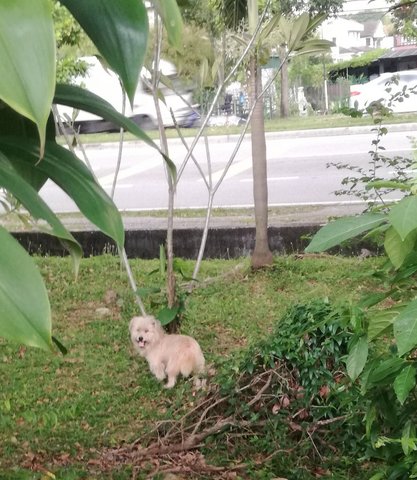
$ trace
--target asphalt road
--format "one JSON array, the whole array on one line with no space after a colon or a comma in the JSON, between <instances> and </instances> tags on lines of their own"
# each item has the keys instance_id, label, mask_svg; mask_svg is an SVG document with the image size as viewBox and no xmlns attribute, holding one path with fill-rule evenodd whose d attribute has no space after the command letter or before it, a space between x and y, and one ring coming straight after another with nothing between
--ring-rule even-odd
<instances>
[{"instance_id":1,"label":"asphalt road","mask_svg":"<svg viewBox=\"0 0 417 480\"><path fill-rule=\"evenodd\" d=\"M267 135L269 202L270 206L291 205L324 205L336 202L352 202L352 198L336 197L333 192L340 188L342 180L349 172L326 167L329 162L340 162L364 166L368 164L375 134L368 128L354 129L336 129L323 131L293 132ZM167 208L167 183L162 159L154 150L140 142L125 143L120 172L114 200L121 211ZM248 137L243 143L233 163L215 195L214 206L219 207L253 206L251 145ZM205 207L207 203L207 187L194 163L190 159L177 186L176 207ZM86 151L94 172L102 186L110 193L117 159L117 145L87 146ZM412 145L409 137L417 137L417 126L413 125L394 127L382 141L387 156L412 156ZM236 143L235 137L209 137L210 161L212 168L212 185L220 179ZM42 196L55 212L76 212L78 207L55 185L48 182L41 191ZM179 168L187 152L179 140L171 140L170 145L170 156ZM208 170L205 146L202 141L193 153L208 181Z\"/></svg>"}]
</instances>

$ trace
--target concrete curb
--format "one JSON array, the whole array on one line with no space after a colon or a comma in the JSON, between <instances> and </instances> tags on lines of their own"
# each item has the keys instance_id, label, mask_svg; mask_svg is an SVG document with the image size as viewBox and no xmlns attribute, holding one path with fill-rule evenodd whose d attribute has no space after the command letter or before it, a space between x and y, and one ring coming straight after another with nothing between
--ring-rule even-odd
<instances>
[{"instance_id":1,"label":"concrete curb","mask_svg":"<svg viewBox=\"0 0 417 480\"><path fill-rule=\"evenodd\" d=\"M250 255L255 245L255 227L237 227L235 228L214 228L209 231L204 255L204 259L228 259L246 257ZM268 232L270 249L276 255L294 254L303 252L309 241L321 226L317 224L298 225L277 227L269 227ZM128 258L159 259L160 245L164 245L166 240L166 230L130 230L126 232L125 247ZM44 233L34 232L18 232L12 234L30 254L57 256L64 256L69 255L58 239ZM82 247L84 256L94 256L107 253L115 254L117 250L114 242L101 232L95 231L84 231L72 233ZM187 259L197 259L202 235L202 229L184 229L174 232L174 248L175 256ZM364 247L371 251L375 250L374 245L360 241L351 243L348 247L334 249L332 253L347 255L358 255Z\"/></svg>"}]
</instances>

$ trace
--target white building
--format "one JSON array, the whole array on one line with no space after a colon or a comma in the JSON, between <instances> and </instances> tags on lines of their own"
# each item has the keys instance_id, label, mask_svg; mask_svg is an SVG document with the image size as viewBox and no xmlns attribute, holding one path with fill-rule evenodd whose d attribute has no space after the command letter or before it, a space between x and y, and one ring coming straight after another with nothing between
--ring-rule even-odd
<instances>
[{"instance_id":1,"label":"white building","mask_svg":"<svg viewBox=\"0 0 417 480\"><path fill-rule=\"evenodd\" d=\"M381 20L368 21L363 24L352 20L337 17L328 20L322 25L320 34L322 38L330 41L334 43L331 53L334 61L348 60L365 52L371 50L378 48L391 48L393 45L393 37L386 36Z\"/></svg>"}]
</instances>

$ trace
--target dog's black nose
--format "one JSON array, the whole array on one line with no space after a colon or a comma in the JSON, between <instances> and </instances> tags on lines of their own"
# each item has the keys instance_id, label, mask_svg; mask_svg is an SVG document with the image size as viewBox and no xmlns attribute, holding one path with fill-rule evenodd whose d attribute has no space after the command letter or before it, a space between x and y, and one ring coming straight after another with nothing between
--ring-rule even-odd
<instances>
[{"instance_id":1,"label":"dog's black nose","mask_svg":"<svg viewBox=\"0 0 417 480\"><path fill-rule=\"evenodd\" d=\"M141 336L139 336L138 339L138 341L143 341L143 337Z\"/></svg>"}]
</instances>

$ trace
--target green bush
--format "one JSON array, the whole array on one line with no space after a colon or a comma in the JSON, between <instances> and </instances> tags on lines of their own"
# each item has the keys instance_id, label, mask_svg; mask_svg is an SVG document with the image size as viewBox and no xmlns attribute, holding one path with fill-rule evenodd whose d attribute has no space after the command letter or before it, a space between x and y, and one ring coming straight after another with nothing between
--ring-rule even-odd
<instances>
[{"instance_id":1,"label":"green bush","mask_svg":"<svg viewBox=\"0 0 417 480\"><path fill-rule=\"evenodd\" d=\"M230 375L230 365L225 366L225 373L219 379L223 395L230 397L227 408L239 418L253 422L254 433L251 442L257 451L272 453L278 447L291 449L291 454L272 461L270 467L291 479L313 478L318 469L342 469L348 479L347 469L356 468L351 459L365 454L363 418L358 389L348 378L345 365L346 356L352 335L344 322L348 317L348 310L346 306L335 307L325 300L318 300L305 304L297 304L287 311L271 333L261 342L254 345L247 350L234 368L235 375ZM257 435L256 424L262 425L262 435ZM243 448L252 448L247 443Z\"/></svg>"}]
</instances>

